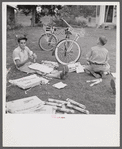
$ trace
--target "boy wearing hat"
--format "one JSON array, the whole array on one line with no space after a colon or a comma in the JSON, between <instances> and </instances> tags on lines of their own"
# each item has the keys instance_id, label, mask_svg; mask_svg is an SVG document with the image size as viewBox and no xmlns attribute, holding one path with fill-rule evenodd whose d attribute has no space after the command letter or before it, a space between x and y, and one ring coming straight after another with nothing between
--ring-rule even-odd
<instances>
[{"instance_id":1,"label":"boy wearing hat","mask_svg":"<svg viewBox=\"0 0 122 149\"><path fill-rule=\"evenodd\" d=\"M26 45L27 40L26 36L23 35L19 36L17 40L18 42L18 46L13 52L13 58L14 64L17 66L15 67L21 71L27 72L31 72L34 70L29 70L29 68L27 66L31 64L31 61L35 62L37 58L36 54L31 51Z\"/></svg>"},{"instance_id":2,"label":"boy wearing hat","mask_svg":"<svg viewBox=\"0 0 122 149\"><path fill-rule=\"evenodd\" d=\"M100 38L99 36L99 42L98 40L97 46L92 47L90 52L87 55L87 59L88 65L85 66L85 72L91 74L96 78L100 78L105 74L111 73L110 72L110 65L108 64L109 56L108 51L104 46L107 42L107 40L105 36L101 36Z\"/></svg>"}]
</instances>

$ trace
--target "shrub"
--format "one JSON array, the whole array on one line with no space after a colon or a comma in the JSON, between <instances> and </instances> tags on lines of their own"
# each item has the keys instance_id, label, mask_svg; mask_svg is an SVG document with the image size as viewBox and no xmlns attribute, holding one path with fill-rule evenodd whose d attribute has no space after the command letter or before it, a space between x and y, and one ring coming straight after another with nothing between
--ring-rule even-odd
<instances>
[{"instance_id":1,"label":"shrub","mask_svg":"<svg viewBox=\"0 0 122 149\"><path fill-rule=\"evenodd\" d=\"M9 25L7 25L7 30L10 30L11 28L11 26Z\"/></svg>"},{"instance_id":2,"label":"shrub","mask_svg":"<svg viewBox=\"0 0 122 149\"><path fill-rule=\"evenodd\" d=\"M23 28L23 25L21 24L16 24L14 28L14 29L18 29Z\"/></svg>"},{"instance_id":3,"label":"shrub","mask_svg":"<svg viewBox=\"0 0 122 149\"><path fill-rule=\"evenodd\" d=\"M86 18L82 17L76 17L76 19L75 19L78 25L78 26L85 27L86 27L88 22Z\"/></svg>"},{"instance_id":4,"label":"shrub","mask_svg":"<svg viewBox=\"0 0 122 149\"><path fill-rule=\"evenodd\" d=\"M82 27L86 27L87 26L87 22L85 21L81 21L77 22L78 24L78 26Z\"/></svg>"},{"instance_id":5,"label":"shrub","mask_svg":"<svg viewBox=\"0 0 122 149\"><path fill-rule=\"evenodd\" d=\"M42 22L38 22L35 26L42 27L43 27L43 26Z\"/></svg>"},{"instance_id":6,"label":"shrub","mask_svg":"<svg viewBox=\"0 0 122 149\"><path fill-rule=\"evenodd\" d=\"M87 25L87 21L86 20L76 19L74 17L74 20L71 16L70 18L67 18L66 21L72 26L73 25L79 27L86 27ZM66 23L65 23L62 21L58 20L54 20L54 22L55 22L57 27L67 27Z\"/></svg>"},{"instance_id":7,"label":"shrub","mask_svg":"<svg viewBox=\"0 0 122 149\"><path fill-rule=\"evenodd\" d=\"M74 25L76 27L86 27L87 25L87 19L86 19L82 17L76 17L76 18L73 16L69 16L71 17L64 18L71 26ZM59 19L54 19L53 18L54 26L59 27L68 27L65 22ZM44 26L43 25L41 21L40 21L35 25L40 27Z\"/></svg>"},{"instance_id":8,"label":"shrub","mask_svg":"<svg viewBox=\"0 0 122 149\"><path fill-rule=\"evenodd\" d=\"M67 27L67 26L63 21L56 19L54 21L56 27Z\"/></svg>"},{"instance_id":9,"label":"shrub","mask_svg":"<svg viewBox=\"0 0 122 149\"><path fill-rule=\"evenodd\" d=\"M15 25L7 25L7 30L18 29L22 28L23 26L21 24L17 24Z\"/></svg>"}]
</instances>

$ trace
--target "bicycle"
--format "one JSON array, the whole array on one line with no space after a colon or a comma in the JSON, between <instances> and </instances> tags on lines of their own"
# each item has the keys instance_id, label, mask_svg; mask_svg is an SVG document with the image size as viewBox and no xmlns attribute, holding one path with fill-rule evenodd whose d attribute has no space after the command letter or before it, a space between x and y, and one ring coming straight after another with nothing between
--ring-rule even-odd
<instances>
[{"instance_id":1,"label":"bicycle","mask_svg":"<svg viewBox=\"0 0 122 149\"><path fill-rule=\"evenodd\" d=\"M39 39L38 43L40 48L45 51L50 51L54 49L55 46L56 48L56 45L58 41L58 40L54 33L56 31L56 27L53 27L51 24L50 26L48 25L43 24L43 28L45 33L41 35L41 37Z\"/></svg>"},{"instance_id":2,"label":"bicycle","mask_svg":"<svg viewBox=\"0 0 122 149\"><path fill-rule=\"evenodd\" d=\"M46 27L47 30L48 28L49 33L47 33L47 32L42 35L39 40L39 44L42 49L46 51L49 51L53 49L55 50L54 53L55 51L55 56L58 62L64 65L66 65L70 63L75 63L80 58L81 54L81 50L79 44L78 45L77 40L83 35L84 35L83 31L82 34L78 33L79 32L74 31L73 27L71 27L62 17L61 20L62 20L67 24L68 28L65 29L65 36L66 34L65 38L58 42L57 38L54 34L54 32L56 29L52 27L50 28ZM44 41L42 41L43 37L46 39L45 42L48 46L52 46L51 47L50 49L43 48L45 47L43 46L42 45ZM74 39L70 39L70 35L75 35L75 38Z\"/></svg>"},{"instance_id":3,"label":"bicycle","mask_svg":"<svg viewBox=\"0 0 122 149\"><path fill-rule=\"evenodd\" d=\"M84 36L84 32L83 31L80 33L79 33L75 31L74 31L73 27L70 26L66 21L67 20L62 19L69 27L68 26L68 31L69 33L67 34L71 35L69 34L75 35L74 39L69 39L69 36L67 36L67 38L63 39L60 41L58 43L55 50L55 56L58 62L64 65L66 65L70 63L74 63L77 62L81 55L81 50L79 44L78 45L77 40L80 38L78 37L82 37Z\"/></svg>"}]
</instances>

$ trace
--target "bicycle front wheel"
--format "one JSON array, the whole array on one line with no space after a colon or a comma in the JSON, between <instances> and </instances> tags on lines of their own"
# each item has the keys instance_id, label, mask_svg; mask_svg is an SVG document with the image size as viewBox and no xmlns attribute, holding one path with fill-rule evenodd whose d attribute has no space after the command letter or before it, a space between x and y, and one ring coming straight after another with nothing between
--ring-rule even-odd
<instances>
[{"instance_id":1,"label":"bicycle front wheel","mask_svg":"<svg viewBox=\"0 0 122 149\"><path fill-rule=\"evenodd\" d=\"M55 51L55 56L58 62L64 65L66 65L70 63L75 63L80 58L81 52L80 47L77 42L69 39L65 39L63 40L57 44Z\"/></svg>"},{"instance_id":2,"label":"bicycle front wheel","mask_svg":"<svg viewBox=\"0 0 122 149\"><path fill-rule=\"evenodd\" d=\"M57 42L57 38L52 34L50 33L46 33L42 35L39 40L39 44L38 42L40 48L45 51L49 51L53 50L56 46Z\"/></svg>"}]
</instances>

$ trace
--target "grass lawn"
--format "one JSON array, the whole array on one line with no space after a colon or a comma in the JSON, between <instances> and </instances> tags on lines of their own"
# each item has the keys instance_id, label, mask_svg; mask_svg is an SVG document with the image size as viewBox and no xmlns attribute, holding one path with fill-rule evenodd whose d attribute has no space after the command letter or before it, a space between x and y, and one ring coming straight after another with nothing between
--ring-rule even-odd
<instances>
[{"instance_id":1,"label":"grass lawn","mask_svg":"<svg viewBox=\"0 0 122 149\"><path fill-rule=\"evenodd\" d=\"M61 80L55 79L50 80L50 84L44 85L42 85L42 87L37 86L33 88L26 94L25 94L24 90L21 89L15 86L8 86L11 84L7 83L7 94L9 94L7 101L10 101L26 97L35 95L39 97L41 99L45 101L49 98L59 99L64 100L67 98L70 98L80 103L85 105L87 110L89 110L90 114L115 114L115 98L116 100L115 95L114 96L110 85L110 79L113 77L109 75L104 78L102 82L92 87L90 87L90 83L86 83L86 80L94 79L94 77L84 73L80 73L78 74L74 72L73 73L69 73L68 77L64 80L62 82L66 83L67 85L68 86L63 89L59 90L53 87L52 85L60 81ZM39 38L43 32L42 28L38 27L23 27L23 28L7 32L7 53L6 51L7 68L11 67L11 71L8 73L7 80L12 79L16 79L27 75L26 73L20 72L16 69L13 63L12 58L12 54L13 50L17 47L17 43L15 39L15 35L21 33L26 33L28 38L27 46L33 51L37 54L37 62L41 62L41 60L47 60L56 61L55 57L51 55L51 52L47 52L43 51L39 48L38 43ZM82 65L86 64L85 56L92 46L96 45L97 39L100 35L104 35L108 38L108 42L105 47L109 50L110 58L109 63L111 67L111 72L116 72L116 30L109 30L90 28L85 28L85 33L86 31L85 37L79 39L78 42L80 46L82 51L82 55L79 61ZM64 35L57 33L59 40L63 38ZM80 113L76 111L76 115Z\"/></svg>"}]
</instances>

